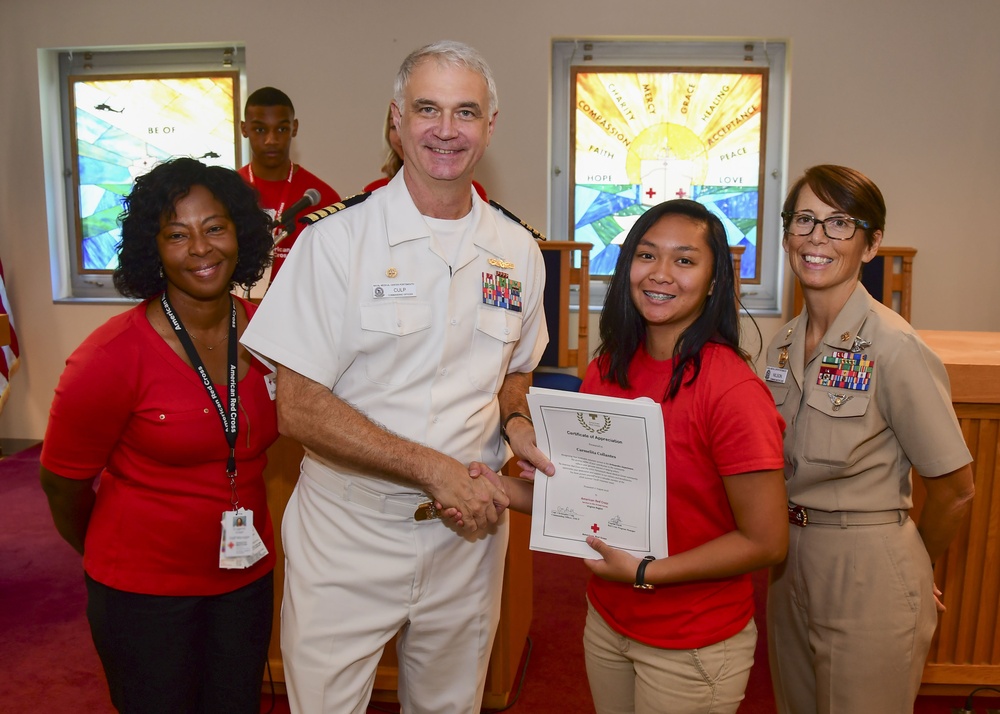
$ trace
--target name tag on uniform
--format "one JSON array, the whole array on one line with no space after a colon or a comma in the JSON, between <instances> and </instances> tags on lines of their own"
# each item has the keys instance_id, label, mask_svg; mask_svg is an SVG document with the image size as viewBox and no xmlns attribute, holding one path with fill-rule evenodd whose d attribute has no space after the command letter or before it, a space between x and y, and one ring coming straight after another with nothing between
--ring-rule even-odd
<instances>
[{"instance_id":1,"label":"name tag on uniform","mask_svg":"<svg viewBox=\"0 0 1000 714\"><path fill-rule=\"evenodd\" d=\"M373 284L373 298L414 297L417 295L415 283L386 283L381 284Z\"/></svg>"},{"instance_id":2,"label":"name tag on uniform","mask_svg":"<svg viewBox=\"0 0 1000 714\"><path fill-rule=\"evenodd\" d=\"M765 371L764 376L765 381L784 384L787 380L788 370L772 366L768 366Z\"/></svg>"}]
</instances>

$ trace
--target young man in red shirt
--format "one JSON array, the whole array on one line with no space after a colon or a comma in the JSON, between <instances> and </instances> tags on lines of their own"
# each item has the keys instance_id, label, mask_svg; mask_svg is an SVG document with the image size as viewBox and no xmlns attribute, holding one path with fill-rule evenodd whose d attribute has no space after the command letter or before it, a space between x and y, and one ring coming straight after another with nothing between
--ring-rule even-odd
<instances>
[{"instance_id":1,"label":"young man in red shirt","mask_svg":"<svg viewBox=\"0 0 1000 714\"><path fill-rule=\"evenodd\" d=\"M277 224L286 211L303 197L307 189L315 189L320 193L319 208L341 201L339 194L327 184L301 166L292 162L290 156L291 140L297 135L298 123L291 100L284 92L272 87L263 87L253 92L247 99L241 129L242 135L250 140L251 162L239 169L239 173L258 192L260 205L271 217L274 223L273 235L275 239L274 260L271 272L271 281L275 277L303 226L297 219L316 209L310 204L297 212L293 223Z\"/></svg>"}]
</instances>

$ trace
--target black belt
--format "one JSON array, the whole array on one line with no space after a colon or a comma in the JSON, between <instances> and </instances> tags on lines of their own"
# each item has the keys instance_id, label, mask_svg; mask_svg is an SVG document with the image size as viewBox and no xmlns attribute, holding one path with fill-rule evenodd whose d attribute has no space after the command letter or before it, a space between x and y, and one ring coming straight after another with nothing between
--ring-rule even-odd
<instances>
[{"instance_id":1,"label":"black belt","mask_svg":"<svg viewBox=\"0 0 1000 714\"><path fill-rule=\"evenodd\" d=\"M832 525L844 528L852 526L895 524L901 525L908 519L908 512L904 509L896 509L884 511L867 512L845 511L825 511L807 508L789 503L788 508L788 517L789 523L802 527L809 525Z\"/></svg>"}]
</instances>

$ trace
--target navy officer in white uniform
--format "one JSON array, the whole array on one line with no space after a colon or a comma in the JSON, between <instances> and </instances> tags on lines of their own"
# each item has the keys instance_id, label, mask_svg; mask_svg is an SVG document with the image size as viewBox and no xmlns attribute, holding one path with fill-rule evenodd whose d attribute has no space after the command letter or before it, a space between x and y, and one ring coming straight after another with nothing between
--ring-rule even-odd
<instances>
[{"instance_id":1,"label":"navy officer in white uniform","mask_svg":"<svg viewBox=\"0 0 1000 714\"><path fill-rule=\"evenodd\" d=\"M243 337L244 344L276 365L279 430L305 445L302 473L284 515L282 536L287 558L280 642L292 711L313 714L364 713L384 645L399 631L399 698L406 714L470 714L480 709L488 660L499 616L502 576L507 542L506 495L492 478L469 478L479 462L497 471L510 455L500 430L503 424L513 455L551 476L554 466L536 446L524 394L548 339L542 305L544 268L535 233L501 207L485 203L472 188L473 172L495 130L497 93L490 69L475 49L445 40L417 50L404 61L396 78L392 113L407 160L388 186L317 212L297 242ZM436 517L435 503L460 515L445 522Z\"/></svg>"}]
</instances>

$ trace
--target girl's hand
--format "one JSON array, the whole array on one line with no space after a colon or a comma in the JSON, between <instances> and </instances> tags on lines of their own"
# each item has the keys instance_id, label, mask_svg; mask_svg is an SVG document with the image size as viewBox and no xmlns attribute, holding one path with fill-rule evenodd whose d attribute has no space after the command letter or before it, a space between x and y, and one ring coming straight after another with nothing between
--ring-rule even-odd
<instances>
[{"instance_id":1,"label":"girl's hand","mask_svg":"<svg viewBox=\"0 0 1000 714\"><path fill-rule=\"evenodd\" d=\"M589 536L586 541L601 557L600 559L588 559L584 561L587 567L597 576L607 580L630 583L634 582L640 560L624 551L610 546L602 540L594 536Z\"/></svg>"}]
</instances>

